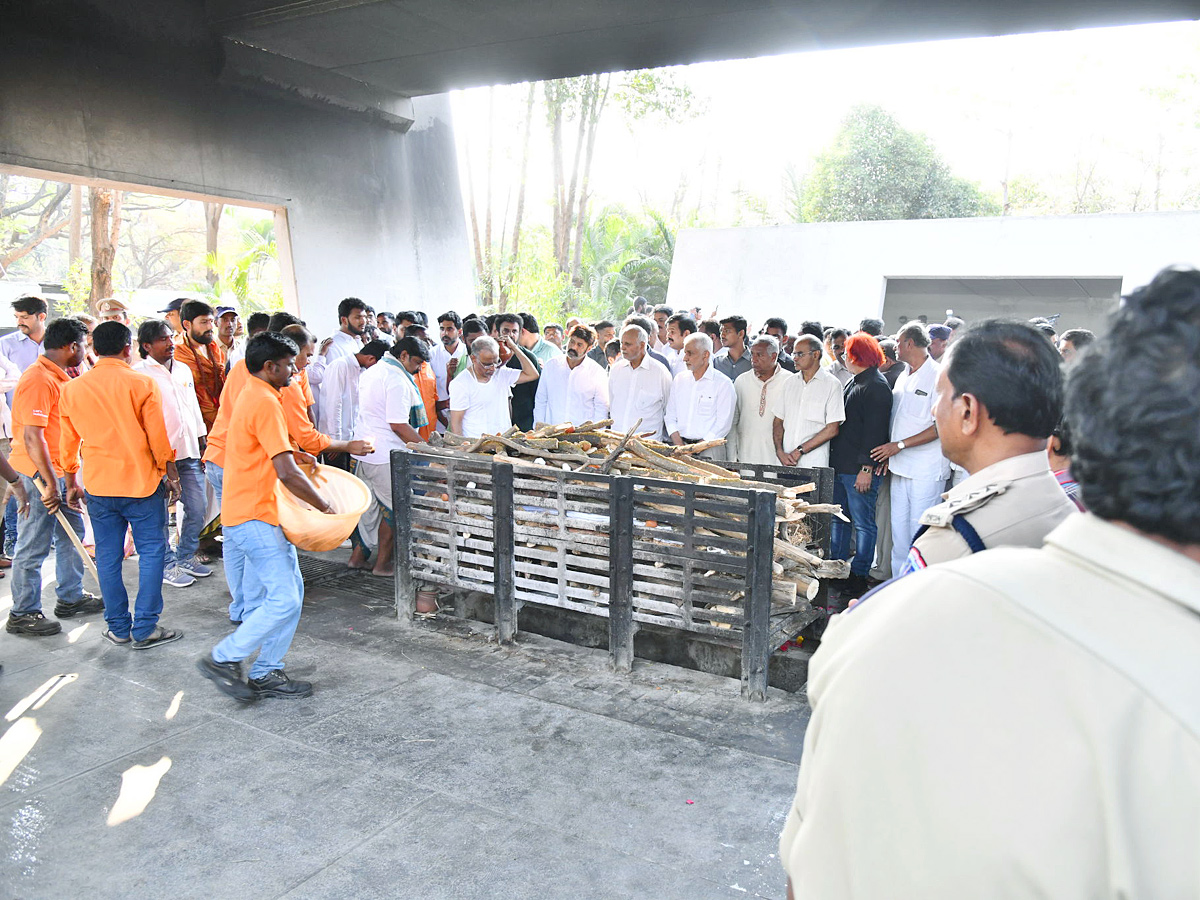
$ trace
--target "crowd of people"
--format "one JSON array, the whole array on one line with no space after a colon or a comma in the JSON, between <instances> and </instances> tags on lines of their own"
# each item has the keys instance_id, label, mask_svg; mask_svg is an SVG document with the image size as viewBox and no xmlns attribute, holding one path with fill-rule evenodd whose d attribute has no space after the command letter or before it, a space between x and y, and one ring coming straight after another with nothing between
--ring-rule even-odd
<instances>
[{"instance_id":1,"label":"crowd of people","mask_svg":"<svg viewBox=\"0 0 1200 900\"><path fill-rule=\"evenodd\" d=\"M792 335L784 318L770 317L756 333L740 314L714 319L637 299L623 321L539 323L530 313L440 314L434 331L424 313L377 311L356 297L339 302L337 331L321 340L290 312L241 317L236 309L181 298L133 329L126 306L112 297L97 304L97 316L61 317L47 324L46 301L31 296L13 302L18 331L0 340L0 367L9 375L5 427L14 470L4 529L14 580L8 632L39 637L62 629L41 611L40 566L52 551L58 565L56 619L105 611L107 640L141 649L179 639L180 631L160 625L163 586L183 589L212 574L212 558L201 553L201 535L219 513L234 633L201 662L206 675L240 699L307 695L312 686L287 679L282 663L303 601L295 549L284 539L274 512L274 478L320 509L330 509L305 469L318 459L353 472L369 487L375 501L353 534L349 566L392 575L393 516L389 454L445 430L469 438L542 424L600 422L676 445L703 442L707 459L753 465L834 468L842 517L833 524L833 554L851 561L849 578L832 594L838 609L894 576L993 545L1030 544L1072 511L1066 432L1060 426L1062 364L1092 336L1078 329L1058 337L1049 323L904 323L895 335L883 336L883 321L867 318L854 330L807 321ZM94 542L102 597L83 590L81 562L65 529ZM131 615L120 576L122 560L136 546L140 585ZM246 681L239 663L259 651ZM964 392L983 407L958 404ZM947 354L956 341L971 351ZM168 514L177 507L174 541Z\"/></svg>"}]
</instances>

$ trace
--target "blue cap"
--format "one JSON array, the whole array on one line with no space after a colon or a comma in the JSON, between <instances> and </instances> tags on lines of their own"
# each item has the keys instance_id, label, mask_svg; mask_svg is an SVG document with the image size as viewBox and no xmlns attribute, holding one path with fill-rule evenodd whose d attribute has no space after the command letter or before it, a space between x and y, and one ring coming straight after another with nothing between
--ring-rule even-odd
<instances>
[{"instance_id":1,"label":"blue cap","mask_svg":"<svg viewBox=\"0 0 1200 900\"><path fill-rule=\"evenodd\" d=\"M933 325L928 328L928 332L931 339L938 340L948 340L952 333L952 329L945 325Z\"/></svg>"},{"instance_id":2,"label":"blue cap","mask_svg":"<svg viewBox=\"0 0 1200 900\"><path fill-rule=\"evenodd\" d=\"M216 309L216 316L218 319L228 313L233 313L238 314L239 312L237 308L230 306L218 306Z\"/></svg>"},{"instance_id":3,"label":"blue cap","mask_svg":"<svg viewBox=\"0 0 1200 900\"><path fill-rule=\"evenodd\" d=\"M179 312L183 304L187 302L188 298L178 298L173 300L164 308L158 311L161 313L174 312Z\"/></svg>"}]
</instances>

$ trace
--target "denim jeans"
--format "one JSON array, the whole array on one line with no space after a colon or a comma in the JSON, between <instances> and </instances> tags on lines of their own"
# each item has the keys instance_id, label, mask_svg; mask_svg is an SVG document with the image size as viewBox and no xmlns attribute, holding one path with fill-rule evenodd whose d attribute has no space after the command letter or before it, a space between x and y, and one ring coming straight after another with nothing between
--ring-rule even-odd
<instances>
[{"instance_id":1,"label":"denim jeans","mask_svg":"<svg viewBox=\"0 0 1200 900\"><path fill-rule=\"evenodd\" d=\"M55 516L51 515L41 501L41 489L30 477L20 474L29 502L29 511L21 520L12 568L12 614L20 614L39 611L41 607L41 567L55 543L56 593L60 602L75 603L82 598L84 564L74 545ZM84 533L82 514L64 504L60 507L76 534L82 540ZM65 480L59 478L59 491L65 494Z\"/></svg>"},{"instance_id":2,"label":"denim jeans","mask_svg":"<svg viewBox=\"0 0 1200 900\"><path fill-rule=\"evenodd\" d=\"M258 651L258 656L249 673L252 678L262 677L274 670L283 668L283 658L289 649L300 618L303 600L303 586L295 547L286 539L281 528L258 520L252 520L233 526L223 526L223 561L232 598L230 617L243 623L212 650L212 657L218 662L242 661Z\"/></svg>"},{"instance_id":3,"label":"denim jeans","mask_svg":"<svg viewBox=\"0 0 1200 900\"><path fill-rule=\"evenodd\" d=\"M95 538L97 571L105 607L105 620L112 634L120 638L131 636L138 641L154 633L163 606L162 585L166 547L166 488L161 484L154 493L144 498L98 496L86 493L89 513ZM138 553L139 579L132 618L129 609L129 600L122 576L126 528L131 528Z\"/></svg>"},{"instance_id":4,"label":"denim jeans","mask_svg":"<svg viewBox=\"0 0 1200 900\"><path fill-rule=\"evenodd\" d=\"M872 475L870 490L861 493L855 489L856 474L840 474L836 475L834 502L841 505L850 518L852 524L847 524L834 517L832 525L832 557L838 559L849 559L850 529L854 529L855 551L850 574L866 577L872 567L877 531L875 512L876 500L882 476Z\"/></svg>"},{"instance_id":5,"label":"denim jeans","mask_svg":"<svg viewBox=\"0 0 1200 900\"><path fill-rule=\"evenodd\" d=\"M5 535L4 540L4 550L14 552L5 554L10 556L15 555L15 549L18 533L17 498L14 496L9 498L8 502L5 506L3 514Z\"/></svg>"},{"instance_id":6,"label":"denim jeans","mask_svg":"<svg viewBox=\"0 0 1200 900\"><path fill-rule=\"evenodd\" d=\"M187 561L194 557L198 550L200 533L204 525L207 512L207 495L205 485L206 477L199 460L194 458L176 460L176 465L180 479L182 495L182 516L179 521L179 535L177 547L172 548L168 539L165 564L168 569L178 561Z\"/></svg>"},{"instance_id":7,"label":"denim jeans","mask_svg":"<svg viewBox=\"0 0 1200 900\"><path fill-rule=\"evenodd\" d=\"M216 499L219 507L222 499L223 477L223 467L211 462L206 462L203 469L204 475L207 481L213 488Z\"/></svg>"}]
</instances>

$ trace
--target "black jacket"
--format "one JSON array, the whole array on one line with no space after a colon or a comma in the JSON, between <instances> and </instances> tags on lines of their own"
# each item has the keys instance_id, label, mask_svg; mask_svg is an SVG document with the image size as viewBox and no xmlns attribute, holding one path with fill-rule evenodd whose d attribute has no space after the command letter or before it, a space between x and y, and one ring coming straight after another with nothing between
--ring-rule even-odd
<instances>
[{"instance_id":1,"label":"black jacket","mask_svg":"<svg viewBox=\"0 0 1200 900\"><path fill-rule=\"evenodd\" d=\"M513 386L511 390L511 422L523 431L532 430L534 424L533 419L536 392L538 385L538 379ZM542 367L540 361L530 352L522 347L518 346L518 350L532 361L540 376ZM506 365L510 368L522 369L521 361L514 354Z\"/></svg>"},{"instance_id":2,"label":"black jacket","mask_svg":"<svg viewBox=\"0 0 1200 900\"><path fill-rule=\"evenodd\" d=\"M870 450L889 441L892 393L886 380L875 367L855 376L844 388L845 421L841 425L838 433L831 441L830 464L838 474L856 474L863 465L876 465L870 456Z\"/></svg>"}]
</instances>

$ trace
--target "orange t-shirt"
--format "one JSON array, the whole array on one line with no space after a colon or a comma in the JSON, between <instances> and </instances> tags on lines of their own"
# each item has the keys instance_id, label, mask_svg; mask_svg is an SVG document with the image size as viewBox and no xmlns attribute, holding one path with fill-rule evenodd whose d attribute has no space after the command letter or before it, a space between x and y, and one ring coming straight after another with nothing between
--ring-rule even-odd
<instances>
[{"instance_id":1,"label":"orange t-shirt","mask_svg":"<svg viewBox=\"0 0 1200 900\"><path fill-rule=\"evenodd\" d=\"M212 462L223 468L225 459L226 437L230 416L239 395L251 376L243 360L239 360L231 369L226 379L220 399L220 407L207 436L206 451L203 457L205 462Z\"/></svg>"},{"instance_id":2,"label":"orange t-shirt","mask_svg":"<svg viewBox=\"0 0 1200 900\"><path fill-rule=\"evenodd\" d=\"M62 386L60 402L61 424L61 456L64 472L78 471L81 443L88 493L98 496L146 498L156 491L174 454L166 429L160 389L151 377L134 371L127 362L119 358L101 357L93 368Z\"/></svg>"},{"instance_id":3,"label":"orange t-shirt","mask_svg":"<svg viewBox=\"0 0 1200 900\"><path fill-rule=\"evenodd\" d=\"M289 435L298 447L305 452L315 455L324 451L332 442L332 438L318 431L309 417L308 408L315 402L309 384L306 369L293 379L290 384L280 391Z\"/></svg>"},{"instance_id":4,"label":"orange t-shirt","mask_svg":"<svg viewBox=\"0 0 1200 900\"><path fill-rule=\"evenodd\" d=\"M31 478L37 473L36 466L24 447L24 427L31 426L43 428L55 474L61 477L63 473L60 446L60 395L62 386L69 381L68 373L44 355L39 355L34 363L23 373L14 390L12 405L12 445L10 464L19 472Z\"/></svg>"},{"instance_id":5,"label":"orange t-shirt","mask_svg":"<svg viewBox=\"0 0 1200 900\"><path fill-rule=\"evenodd\" d=\"M233 526L252 520L278 526L278 519L274 488L277 478L272 460L275 456L293 449L288 435L280 392L260 378L251 376L234 403L228 426L222 497L221 518L223 526Z\"/></svg>"},{"instance_id":6,"label":"orange t-shirt","mask_svg":"<svg viewBox=\"0 0 1200 900\"><path fill-rule=\"evenodd\" d=\"M417 431L422 438L428 440L435 431L438 420L436 415L437 393L436 379L430 363L423 362L414 379L425 406L428 424Z\"/></svg>"},{"instance_id":7,"label":"orange t-shirt","mask_svg":"<svg viewBox=\"0 0 1200 900\"><path fill-rule=\"evenodd\" d=\"M214 338L212 343L205 345L195 344L184 334L176 345L174 355L175 361L185 363L193 371L197 399L206 428L211 432L217 415L226 378L225 373L225 355L218 340Z\"/></svg>"}]
</instances>

